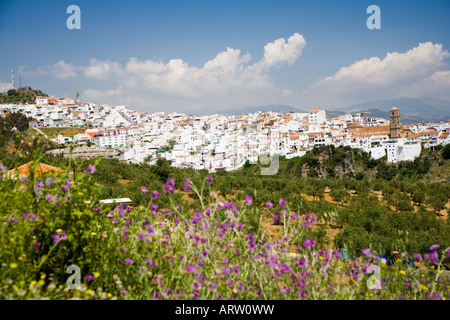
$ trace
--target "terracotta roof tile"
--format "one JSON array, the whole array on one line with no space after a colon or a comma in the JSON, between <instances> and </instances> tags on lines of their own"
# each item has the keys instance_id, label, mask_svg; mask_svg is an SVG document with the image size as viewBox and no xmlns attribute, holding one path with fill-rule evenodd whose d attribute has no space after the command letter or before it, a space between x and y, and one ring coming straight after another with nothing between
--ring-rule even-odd
<instances>
[{"instance_id":1,"label":"terracotta roof tile","mask_svg":"<svg viewBox=\"0 0 450 320\"><path fill-rule=\"evenodd\" d=\"M358 128L357 131L359 133L365 134L374 133L390 133L390 126L375 126L373 127L366 127Z\"/></svg>"},{"instance_id":2,"label":"terracotta roof tile","mask_svg":"<svg viewBox=\"0 0 450 320\"><path fill-rule=\"evenodd\" d=\"M42 163L39 163L35 168L36 176L40 176L45 173L50 172L64 172L64 170L60 168L46 164ZM31 163L32 162L29 162L17 168L18 169L13 169L8 172L18 173L25 176L28 176Z\"/></svg>"}]
</instances>

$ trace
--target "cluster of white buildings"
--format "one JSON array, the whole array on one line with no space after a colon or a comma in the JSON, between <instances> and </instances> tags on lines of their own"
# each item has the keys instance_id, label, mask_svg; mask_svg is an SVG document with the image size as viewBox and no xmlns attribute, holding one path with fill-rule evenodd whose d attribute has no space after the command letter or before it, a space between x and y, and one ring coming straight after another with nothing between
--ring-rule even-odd
<instances>
[{"instance_id":1,"label":"cluster of white buildings","mask_svg":"<svg viewBox=\"0 0 450 320\"><path fill-rule=\"evenodd\" d=\"M35 105L0 105L0 115L10 111L20 111L36 120L30 122L30 127L86 127L85 132L71 137L58 136L55 141L61 144L94 145L100 149L119 148L124 151L119 159L133 163L147 162L153 165L160 157L171 161L173 166L183 168L206 169L210 171L233 170L243 166L247 160L253 163L258 161L260 155L278 155L290 158L304 155L308 150L321 145L347 146L363 149L376 159L386 156L388 161L393 163L405 160L412 160L419 155L422 147L431 148L449 143L450 122L443 122L402 126L399 121L397 108L392 108L390 120L372 117L367 112L354 115L349 114L327 119L325 110L312 110L307 113L287 113L261 112L239 116L228 116L220 114L204 116L197 116L178 113L167 114L160 112L150 114L131 110L123 106L96 105L92 103L76 102L69 98L37 97Z\"/></svg>"}]
</instances>

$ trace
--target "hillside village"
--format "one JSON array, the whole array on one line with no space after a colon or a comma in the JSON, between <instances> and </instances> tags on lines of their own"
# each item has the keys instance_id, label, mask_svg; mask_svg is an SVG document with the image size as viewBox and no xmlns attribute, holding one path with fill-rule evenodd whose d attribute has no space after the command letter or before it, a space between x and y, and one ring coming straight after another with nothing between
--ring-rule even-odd
<instances>
[{"instance_id":1,"label":"hillside village","mask_svg":"<svg viewBox=\"0 0 450 320\"><path fill-rule=\"evenodd\" d=\"M278 155L290 158L301 156L314 147L322 145L346 146L363 149L376 159L386 156L389 163L407 160L412 160L418 157L422 148L432 148L449 143L450 122L402 125L399 119L399 109L392 107L389 120L373 117L368 113L349 114L327 119L325 110L311 110L307 113L293 113L259 112L242 116L229 116L221 114L198 116L181 113L166 114L162 112L149 113L130 110L125 106L97 105L93 103L76 101L70 98L61 98L37 96L34 104L0 104L0 115L4 116L8 112L20 112L34 119L28 124L39 132L41 128L75 127L86 128L84 132L69 136L58 135L53 141L61 145L61 149L53 150L52 153L69 154L68 145L76 145L75 151L90 156L94 154L116 149L120 153L119 160L131 163L147 162L153 165L160 157L172 161L172 166L183 168L206 169L211 172L223 170L228 171L238 169L248 161L256 164L260 155Z\"/></svg>"}]
</instances>

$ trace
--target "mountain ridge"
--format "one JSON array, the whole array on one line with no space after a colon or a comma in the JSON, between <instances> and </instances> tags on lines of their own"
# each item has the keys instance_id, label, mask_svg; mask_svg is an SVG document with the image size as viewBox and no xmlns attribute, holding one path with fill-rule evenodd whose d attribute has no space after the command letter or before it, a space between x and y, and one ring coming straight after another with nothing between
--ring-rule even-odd
<instances>
[{"instance_id":1,"label":"mountain ridge","mask_svg":"<svg viewBox=\"0 0 450 320\"><path fill-rule=\"evenodd\" d=\"M427 97L422 98L406 98L384 99L369 101L344 107L339 107L331 109L326 109L327 114L327 118L331 118L348 113L354 114L361 112L370 112L372 116L389 119L389 112L391 108L395 106L399 109L401 121L406 124L415 123L437 121L446 121L450 119L450 101L443 100ZM307 111L291 106L283 104L272 104L270 105L245 107L229 109L220 111L219 113L230 115L242 115L259 112L257 111L266 112L270 111L287 113L292 111L300 113L307 113ZM209 114L207 111L205 114Z\"/></svg>"}]
</instances>

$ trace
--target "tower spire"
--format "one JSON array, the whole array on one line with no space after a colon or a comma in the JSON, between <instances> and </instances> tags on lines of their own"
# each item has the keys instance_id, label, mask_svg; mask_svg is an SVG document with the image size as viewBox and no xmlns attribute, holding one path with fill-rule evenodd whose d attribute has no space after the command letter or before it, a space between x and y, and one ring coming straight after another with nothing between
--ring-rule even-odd
<instances>
[{"instance_id":1,"label":"tower spire","mask_svg":"<svg viewBox=\"0 0 450 320\"><path fill-rule=\"evenodd\" d=\"M401 137L401 126L399 116L399 110L394 106L390 111L390 138L392 139L396 139Z\"/></svg>"}]
</instances>

